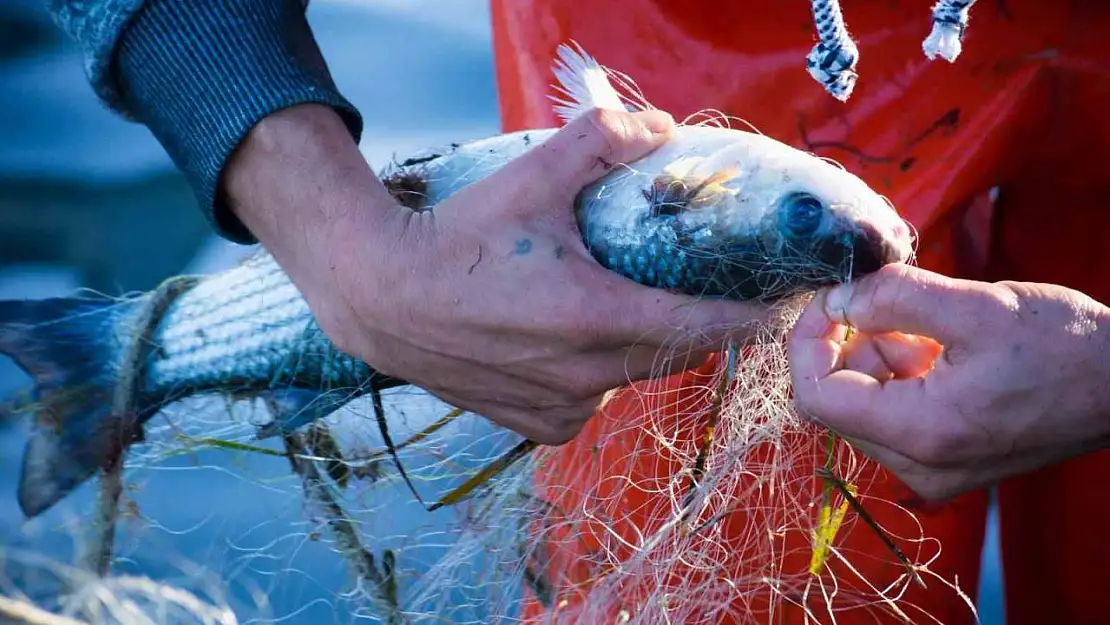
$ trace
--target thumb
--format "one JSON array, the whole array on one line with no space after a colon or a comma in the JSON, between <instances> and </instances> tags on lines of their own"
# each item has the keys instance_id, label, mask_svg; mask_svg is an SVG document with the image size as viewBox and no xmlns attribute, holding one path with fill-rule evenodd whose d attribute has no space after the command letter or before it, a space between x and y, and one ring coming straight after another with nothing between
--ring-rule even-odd
<instances>
[{"instance_id":1,"label":"thumb","mask_svg":"<svg viewBox=\"0 0 1110 625\"><path fill-rule=\"evenodd\" d=\"M893 264L851 283L839 285L829 290L824 300L824 312L833 323L845 324L872 335L896 332L917 335L934 339L947 346L971 343L982 326L980 318L990 295L975 282L955 279L909 265Z\"/></svg>"},{"instance_id":2,"label":"thumb","mask_svg":"<svg viewBox=\"0 0 1110 625\"><path fill-rule=\"evenodd\" d=\"M514 178L528 181L523 190L522 205L544 209L550 208L556 199L561 203L569 202L586 186L621 165L643 157L673 137L675 125L673 118L663 111L653 110L634 113L604 109L592 109L574 119L541 144L514 160L506 169L512 169Z\"/></svg>"}]
</instances>

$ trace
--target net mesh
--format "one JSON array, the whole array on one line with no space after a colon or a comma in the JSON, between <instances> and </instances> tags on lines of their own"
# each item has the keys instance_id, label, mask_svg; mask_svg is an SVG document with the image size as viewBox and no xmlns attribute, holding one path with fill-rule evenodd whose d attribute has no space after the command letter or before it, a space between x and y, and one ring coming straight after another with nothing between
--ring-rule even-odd
<instances>
[{"instance_id":1,"label":"net mesh","mask_svg":"<svg viewBox=\"0 0 1110 625\"><path fill-rule=\"evenodd\" d=\"M276 613L265 597L287 576L313 577L320 573L297 564L297 554L308 545L329 550L349 581L344 587L326 589L326 602L338 621L486 623L517 622L768 623L792 611L804 611L809 623L835 623L848 611L862 610L910 623L934 622L902 597L916 577L958 588L928 572L941 547L922 532L911 511L868 494L878 468L840 441L798 416L791 401L786 336L803 300L788 301L752 346L724 349L719 356L677 378L640 382L615 392L578 438L565 446L537 448L508 464L505 456L522 442L518 435L407 387L384 393L382 402L397 459L379 435L372 401L363 397L294 435L274 441L256 441L257 424L270 419L264 402L195 397L169 406L148 425L145 441L129 450L121 505L124 520L141 529L131 541L115 545L117 552L149 552L149 535L200 530L165 526L139 509L129 494L158 488L167 464L177 458L175 470L214 470L235 475L248 499L253 488L282 493L287 506L272 522L285 524L278 539L258 541L252 528L214 547L207 558L231 563L219 574L226 585L248 572L275 585L253 589L256 602L231 610L217 602L171 600L189 591L122 574L70 576L69 587L85 598L80 611L55 598L42 605L100 623L134 622L132 612L105 609L109 595L160 623L300 622L299 609ZM866 511L887 520L899 514L915 534L869 526L816 468L828 468ZM876 539L857 550L842 549L842 538L853 532L871 532ZM463 488L462 501L428 512L429 504ZM400 461L419 500L396 470ZM823 536L830 545L823 556L818 548ZM87 607L92 596L100 597L96 611Z\"/></svg>"}]
</instances>

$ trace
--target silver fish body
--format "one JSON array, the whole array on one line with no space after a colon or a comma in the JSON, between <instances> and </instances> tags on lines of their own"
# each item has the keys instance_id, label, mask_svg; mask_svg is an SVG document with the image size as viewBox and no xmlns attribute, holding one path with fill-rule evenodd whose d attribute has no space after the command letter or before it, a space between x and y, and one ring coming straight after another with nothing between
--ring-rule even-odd
<instances>
[{"instance_id":1,"label":"silver fish body","mask_svg":"<svg viewBox=\"0 0 1110 625\"><path fill-rule=\"evenodd\" d=\"M376 373L369 365L338 350L319 329L305 300L269 254L260 254L229 270L203 278L172 299L157 291L120 301L79 298L0 301L0 352L13 358L32 377L35 384L32 431L24 452L17 498L28 518L42 513L95 473L116 461L121 450L142 439L143 424L169 404L194 395L218 394L232 399L261 398L269 402L274 421L259 428L260 439L292 430L326 415L372 388L382 389L407 383ZM136 381L120 411L119 392L129 379ZM162 301L171 302L162 314L151 318L148 312Z\"/></svg>"},{"instance_id":2,"label":"silver fish body","mask_svg":"<svg viewBox=\"0 0 1110 625\"><path fill-rule=\"evenodd\" d=\"M236 267L203 280L174 300L151 337L156 348L145 361L144 394L152 403L184 390L191 393L208 391L252 393L263 388L297 387L317 391L358 388L370 382L376 374L368 365L337 350L318 327L306 301L270 255L257 254ZM120 316L114 327L122 345L135 334L134 315Z\"/></svg>"},{"instance_id":3,"label":"silver fish body","mask_svg":"<svg viewBox=\"0 0 1110 625\"><path fill-rule=\"evenodd\" d=\"M24 455L18 498L25 515L38 516L141 436L143 423L169 403L191 395L217 393L231 397L261 397L269 401L276 421L260 430L260 437L290 431L325 415L371 389L406 384L379 374L364 362L340 352L319 329L304 298L272 258L264 252L227 271L119 302L71 298L33 301L0 301L0 352L14 358L34 379L37 402L32 435ZM826 161L755 133L710 126L680 126L673 140L633 163L620 164L578 194L574 209L584 242L600 265L643 284L696 295L767 301L862 275L911 255L909 230L889 204L854 175ZM485 177L549 137L556 129L540 129L506 134L418 155L383 174L383 181L399 201L417 210L428 210L466 186ZM582 68L587 84L597 87L596 65ZM609 96L590 92L579 100Z\"/></svg>"},{"instance_id":4,"label":"silver fish body","mask_svg":"<svg viewBox=\"0 0 1110 625\"><path fill-rule=\"evenodd\" d=\"M713 126L678 126L676 138L636 162L619 165L579 193L574 209L585 244L599 264L640 283L693 295L726 297L731 299L769 301L873 272L886 263L907 261L913 251L909 229L888 202L856 176L827 161L756 133ZM550 136L556 129L515 132L409 158L392 176L400 181L415 176L425 184L421 201L412 208L429 208L464 186L486 176Z\"/></svg>"}]
</instances>

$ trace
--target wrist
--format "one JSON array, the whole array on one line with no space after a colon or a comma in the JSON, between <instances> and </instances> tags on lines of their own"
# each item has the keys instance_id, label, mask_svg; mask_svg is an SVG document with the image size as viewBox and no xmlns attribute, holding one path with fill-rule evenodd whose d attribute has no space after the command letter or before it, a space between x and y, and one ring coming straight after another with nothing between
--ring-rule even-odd
<instances>
[{"instance_id":1,"label":"wrist","mask_svg":"<svg viewBox=\"0 0 1110 625\"><path fill-rule=\"evenodd\" d=\"M304 243L318 240L339 229L370 227L394 214L400 207L377 178L347 130L342 120L330 107L313 104L292 106L268 116L255 125L231 156L224 173L221 190L229 210L273 253L295 241Z\"/></svg>"}]
</instances>

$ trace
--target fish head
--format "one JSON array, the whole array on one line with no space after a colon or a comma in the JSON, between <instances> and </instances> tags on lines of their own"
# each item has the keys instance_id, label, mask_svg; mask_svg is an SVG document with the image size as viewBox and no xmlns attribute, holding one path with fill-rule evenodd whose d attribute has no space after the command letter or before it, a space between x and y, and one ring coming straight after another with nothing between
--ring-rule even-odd
<instances>
[{"instance_id":1,"label":"fish head","mask_svg":"<svg viewBox=\"0 0 1110 625\"><path fill-rule=\"evenodd\" d=\"M580 192L576 200L576 218L588 250L600 264L638 282L696 295L709 295L745 300L772 300L872 273L885 265L908 260L912 253L911 231L888 202L857 177L837 165L763 135L714 124L678 124L676 136L646 156L613 171ZM624 76L620 82L637 96L625 99L608 80L615 75L577 46L562 45L553 70L558 80L555 112L566 123L594 107L619 111L654 108Z\"/></svg>"},{"instance_id":2,"label":"fish head","mask_svg":"<svg viewBox=\"0 0 1110 625\"><path fill-rule=\"evenodd\" d=\"M845 281L872 273L888 264L907 262L912 256L914 243L911 229L887 199L875 191L857 176L830 162L804 153L798 153L795 164L784 166L778 189L768 189L760 237L769 256L784 264L810 264L831 270L830 279Z\"/></svg>"},{"instance_id":3,"label":"fish head","mask_svg":"<svg viewBox=\"0 0 1110 625\"><path fill-rule=\"evenodd\" d=\"M762 136L743 132L736 140L703 156L683 156L671 162L654 184L649 219L670 219L681 251L715 261L692 286L707 294L733 295L741 299L771 300L868 275L888 264L906 262L912 258L914 242L911 229L888 200L855 175L836 164Z\"/></svg>"}]
</instances>

